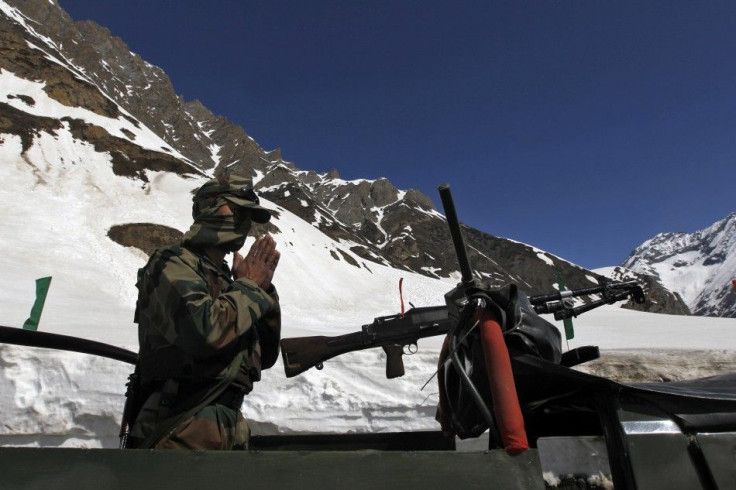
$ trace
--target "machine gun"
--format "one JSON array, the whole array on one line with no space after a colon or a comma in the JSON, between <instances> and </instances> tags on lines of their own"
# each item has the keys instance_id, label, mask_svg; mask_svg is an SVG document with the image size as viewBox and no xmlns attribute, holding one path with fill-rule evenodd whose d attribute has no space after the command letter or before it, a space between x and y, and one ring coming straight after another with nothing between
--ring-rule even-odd
<instances>
[{"instance_id":1,"label":"machine gun","mask_svg":"<svg viewBox=\"0 0 736 490\"><path fill-rule=\"evenodd\" d=\"M323 369L325 361L346 353L373 348L382 347L387 356L386 377L390 379L403 376L405 372L402 355L417 353L417 341L422 338L444 335L450 332L455 322L450 316L448 306L432 306L409 309L404 315L399 314L377 317L372 323L362 326L360 331L333 337L327 336L317 336L286 338L280 342L286 377L293 377L315 367L319 370ZM605 304L612 304L630 297L637 303L643 303L645 299L643 289L638 282L633 280L624 282L613 281L594 287L551 293L529 297L529 301L537 314L553 313L556 320L574 317ZM567 300L577 297L601 293L601 299L574 308Z\"/></svg>"},{"instance_id":2,"label":"machine gun","mask_svg":"<svg viewBox=\"0 0 736 490\"><path fill-rule=\"evenodd\" d=\"M642 287L636 280L624 281L626 282L610 281L598 286L574 290L557 292L549 294L533 296L528 299L537 314L553 313L555 320L563 320L586 312L605 304L612 304L631 297L635 303L641 304L645 302L645 295ZM603 298L577 307L572 306L567 300L576 297L601 293Z\"/></svg>"},{"instance_id":3,"label":"machine gun","mask_svg":"<svg viewBox=\"0 0 736 490\"><path fill-rule=\"evenodd\" d=\"M445 334L450 330L451 324L446 306L410 308L406 313L374 318L373 322L362 327L361 331L333 337L317 336L282 339L281 347L286 377L293 377L313 367L322 370L324 361L345 353L381 346L387 355L386 377L390 379L404 375L403 354L416 352L417 339Z\"/></svg>"},{"instance_id":4,"label":"machine gun","mask_svg":"<svg viewBox=\"0 0 736 490\"><path fill-rule=\"evenodd\" d=\"M447 305L415 308L409 309L406 313L379 317L356 332L334 337L320 336L289 338L282 339L281 348L286 377L293 377L313 367L322 370L324 362L339 355L355 351L378 347L382 347L387 356L386 377L390 379L404 375L403 355L417 352L417 341L423 338L451 333L458 325L469 319L460 320L460 308L467 314L471 313L469 291L483 291L488 289L474 278L461 232L449 186L443 184L439 190L461 272L461 284L446 295ZM558 320L575 316L604 304L611 304L631 296L638 303L644 302L644 291L636 281L618 282L612 281L596 287L532 296L529 300L536 313L553 313ZM601 293L602 299L575 308L568 302L569 298Z\"/></svg>"}]
</instances>

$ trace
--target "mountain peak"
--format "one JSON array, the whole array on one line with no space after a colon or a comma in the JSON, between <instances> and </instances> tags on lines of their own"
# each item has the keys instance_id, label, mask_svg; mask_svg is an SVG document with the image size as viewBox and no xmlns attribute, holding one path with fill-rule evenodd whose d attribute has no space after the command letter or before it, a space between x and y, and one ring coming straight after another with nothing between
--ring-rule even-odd
<instances>
[{"instance_id":1,"label":"mountain peak","mask_svg":"<svg viewBox=\"0 0 736 490\"><path fill-rule=\"evenodd\" d=\"M643 243L632 252L622 266L637 272L649 274L660 279L665 286L681 295L694 314L712 316L736 316L736 294L733 290L731 282L736 276L736 211L704 229L689 233L661 233Z\"/></svg>"}]
</instances>

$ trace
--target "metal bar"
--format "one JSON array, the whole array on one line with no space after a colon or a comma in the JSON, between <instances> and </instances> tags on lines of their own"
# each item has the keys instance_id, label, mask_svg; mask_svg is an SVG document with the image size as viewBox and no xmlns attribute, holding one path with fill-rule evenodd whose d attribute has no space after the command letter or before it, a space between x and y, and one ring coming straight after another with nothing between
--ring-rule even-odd
<instances>
[{"instance_id":1,"label":"metal bar","mask_svg":"<svg viewBox=\"0 0 736 490\"><path fill-rule=\"evenodd\" d=\"M469 284L473 279L473 274L471 265L468 257L467 252L450 189L449 183L441 184L438 189L454 246L458 260L463 284Z\"/></svg>"},{"instance_id":2,"label":"metal bar","mask_svg":"<svg viewBox=\"0 0 736 490\"><path fill-rule=\"evenodd\" d=\"M4 326L0 326L0 343L3 343L76 352L104 357L132 364L137 362L138 355L131 351L107 344L77 337L21 329Z\"/></svg>"}]
</instances>

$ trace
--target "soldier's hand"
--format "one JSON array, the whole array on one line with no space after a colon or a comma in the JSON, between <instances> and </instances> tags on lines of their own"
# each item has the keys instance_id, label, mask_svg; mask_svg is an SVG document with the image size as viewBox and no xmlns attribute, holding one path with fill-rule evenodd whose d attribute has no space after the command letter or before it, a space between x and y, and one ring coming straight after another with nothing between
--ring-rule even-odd
<instances>
[{"instance_id":1,"label":"soldier's hand","mask_svg":"<svg viewBox=\"0 0 736 490\"><path fill-rule=\"evenodd\" d=\"M233 276L237 279L243 277L249 279L265 290L269 289L275 271L278 265L280 254L276 249L276 242L270 235L266 235L256 240L245 257L236 252L233 261Z\"/></svg>"}]
</instances>

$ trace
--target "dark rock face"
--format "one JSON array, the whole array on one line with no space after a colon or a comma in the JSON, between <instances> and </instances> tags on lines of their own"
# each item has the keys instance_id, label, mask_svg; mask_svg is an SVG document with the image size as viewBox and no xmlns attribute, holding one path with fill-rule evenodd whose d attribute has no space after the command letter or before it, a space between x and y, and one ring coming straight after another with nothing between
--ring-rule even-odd
<instances>
[{"instance_id":1,"label":"dark rock face","mask_svg":"<svg viewBox=\"0 0 736 490\"><path fill-rule=\"evenodd\" d=\"M150 256L157 248L167 245L179 243L184 235L181 231L163 225L147 223L132 223L130 224L113 226L108 232L110 239L123 246L137 248Z\"/></svg>"},{"instance_id":2,"label":"dark rock face","mask_svg":"<svg viewBox=\"0 0 736 490\"><path fill-rule=\"evenodd\" d=\"M74 22L57 4L44 0L7 0L8 4L24 12L26 27L0 13L0 67L24 79L44 81L47 96L69 107L80 107L111 119L124 119L138 128L148 128L167 144L156 151L140 148L132 131L124 130L121 136L110 135L106 129L75 119L58 120L34 116L17 108L17 99L30 107L36 102L12 93L0 102L0 131L20 135L25 151L40 132L53 133L66 125L76 139L91 143L97 151L110 153L115 174L146 182L145 170L160 170L187 175L226 171L250 177L260 177L256 188L263 197L303 219L362 258L380 264L433 277L447 277L457 273L458 266L446 222L429 197L416 190L400 191L387 179L347 181L340 179L337 169L325 174L297 169L293 164L283 161L280 149L265 152L243 129L221 116L214 115L197 100L187 102L177 95L163 70L144 61L108 30L90 21ZM465 227L469 256L478 276L496 287L513 281L529 294L549 292L560 276L568 288L588 287L603 278L568 262L527 245L497 237ZM110 237L123 245L134 246L149 253L162 241L176 238L175 230L165 230L157 225L132 224L110 229ZM688 311L675 297L666 303L663 298L669 294L656 281L646 284L654 301L648 308L674 313ZM149 243L136 243L135 232L143 230L152 236ZM271 222L265 227L254 228L253 234L278 231ZM336 260L354 261L348 254L336 254Z\"/></svg>"},{"instance_id":3,"label":"dark rock face","mask_svg":"<svg viewBox=\"0 0 736 490\"><path fill-rule=\"evenodd\" d=\"M264 163L280 159L280 152L266 152L240 127L233 124L223 117L214 115L198 101L186 102L175 93L170 80L160 68L146 62L128 48L124 41L111 35L110 31L91 21L74 21L57 5L46 0L8 0L8 4L19 9L32 20L31 27L36 33L52 40L52 45L45 43L42 48L61 60L68 60L69 64L66 76L56 73L52 76L43 72L43 65L55 64L43 59L36 50L20 49L31 57L26 69L35 72L36 76L27 77L28 72L17 72L18 63L13 61L13 72L19 76L47 81L49 96L67 105L87 108L108 117L118 117L113 111L122 109L149 128L192 163L203 170L239 161L235 171L252 177L254 169L263 169ZM96 84L100 90L69 90L64 76ZM3 26L12 26L13 22L3 19ZM211 148L220 147L218 154L213 155ZM39 39L34 37L34 43L39 45Z\"/></svg>"},{"instance_id":4,"label":"dark rock face","mask_svg":"<svg viewBox=\"0 0 736 490\"><path fill-rule=\"evenodd\" d=\"M192 169L180 160L168 154L146 150L124 139L110 135L104 128L86 123L82 121L68 118L62 118L63 121L68 123L73 135L77 139L91 142L98 152L107 152L111 155L113 172L117 175L128 177L136 177L144 182L148 181L145 170L164 171L179 173L189 173Z\"/></svg>"},{"instance_id":5,"label":"dark rock face","mask_svg":"<svg viewBox=\"0 0 736 490\"><path fill-rule=\"evenodd\" d=\"M164 225L148 223L128 223L130 224L115 225L108 230L108 237L115 242L125 247L133 247L139 249L149 256L159 247L180 243L184 235L183 232ZM272 233L278 232L278 229L269 224L255 224L248 235L256 237L261 236L267 232Z\"/></svg>"},{"instance_id":6,"label":"dark rock face","mask_svg":"<svg viewBox=\"0 0 736 490\"><path fill-rule=\"evenodd\" d=\"M44 54L61 56L49 46L46 53L28 48L26 41L27 34L20 26L5 20L0 25L0 30L2 55L0 59L0 68L9 71L22 78L45 82L44 90L48 96L69 107L80 107L104 116L115 118L119 115L118 106L87 81L48 59Z\"/></svg>"},{"instance_id":7,"label":"dark rock face","mask_svg":"<svg viewBox=\"0 0 736 490\"><path fill-rule=\"evenodd\" d=\"M0 102L0 132L19 136L22 143L22 151L25 152L31 147L36 136L41 132L53 134L62 127L60 120L51 118L37 117L17 109L3 102Z\"/></svg>"}]
</instances>

